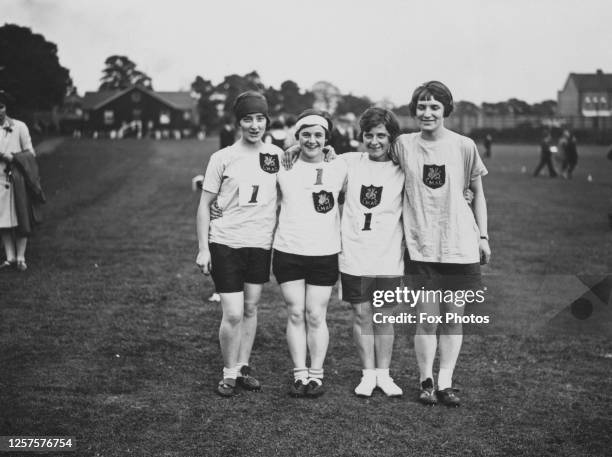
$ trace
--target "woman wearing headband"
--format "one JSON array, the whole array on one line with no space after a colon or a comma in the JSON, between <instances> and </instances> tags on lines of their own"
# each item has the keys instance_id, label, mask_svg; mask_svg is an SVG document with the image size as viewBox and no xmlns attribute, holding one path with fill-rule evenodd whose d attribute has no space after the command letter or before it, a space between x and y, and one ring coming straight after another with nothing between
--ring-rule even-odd
<instances>
[{"instance_id":1,"label":"woman wearing headband","mask_svg":"<svg viewBox=\"0 0 612 457\"><path fill-rule=\"evenodd\" d=\"M337 201L346 177L346 167L343 161L323 162L323 150L332 130L332 123L328 113L316 110L306 110L298 118L295 135L301 148L300 157L290 170L281 169L277 177L281 198L279 221L273 245L273 272L280 285L282 294L288 308L287 337L289 349L294 366L294 377L289 393L296 397L316 397L324 394L323 375L323 365L329 341L329 334L326 322L326 314L332 288L338 277L338 254L341 248L340 235L340 220ZM308 354L310 358L310 367L306 367Z\"/></svg>"},{"instance_id":2,"label":"woman wearing headband","mask_svg":"<svg viewBox=\"0 0 612 457\"><path fill-rule=\"evenodd\" d=\"M233 110L242 136L237 142L213 154L207 166L197 217L197 229L199 248L196 262L204 274L211 274L217 291L220 295L223 312L219 335L224 364L223 377L216 389L221 396L232 396L236 394L236 382L246 390L260 390L260 384L251 374L249 360L255 336L257 321L257 307L263 284L269 280L272 238L276 222L277 201L276 176L279 169L279 154L283 151L276 146L263 143L262 138L269 120L267 102L264 96L256 92L250 91L238 95ZM215 198L222 211L222 217L211 220L210 205Z\"/></svg>"}]
</instances>

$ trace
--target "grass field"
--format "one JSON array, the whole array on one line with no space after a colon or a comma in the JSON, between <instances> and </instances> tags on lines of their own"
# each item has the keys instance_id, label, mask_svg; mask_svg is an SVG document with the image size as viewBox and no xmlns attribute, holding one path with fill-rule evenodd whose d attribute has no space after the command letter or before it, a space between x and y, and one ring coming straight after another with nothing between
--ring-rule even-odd
<instances>
[{"instance_id":1,"label":"grass field","mask_svg":"<svg viewBox=\"0 0 612 457\"><path fill-rule=\"evenodd\" d=\"M213 392L222 364L218 346L219 304L204 301L213 292L212 283L196 270L195 214L198 196L190 191L191 177L201 173L217 141L66 141L53 153L39 158L47 196L46 221L30 244L27 273L0 273L0 435L76 435L79 456L390 456L452 455L610 456L612 421L612 312L607 294L590 295L582 282L596 283L612 271L612 232L606 215L612 211L612 162L606 160L604 147L583 147L574 181L529 176L538 159L537 146L495 146L486 181L493 263L483 271L496 324L487 334L467 335L455 374L464 404L459 409L425 408L416 402L417 372L411 337L403 333L397 336L391 374L404 389L404 398L390 400L379 394L365 401L351 394L361 372L350 334L350 310L334 298L329 309L330 346L326 363L327 394L316 400L292 399L285 394L291 365L284 337L285 311L276 283L266 285L260 308L258 332L251 361L264 385L262 393L245 393L234 399L222 399ZM570 303L585 292L593 305L592 315L582 320L572 316Z\"/></svg>"}]
</instances>

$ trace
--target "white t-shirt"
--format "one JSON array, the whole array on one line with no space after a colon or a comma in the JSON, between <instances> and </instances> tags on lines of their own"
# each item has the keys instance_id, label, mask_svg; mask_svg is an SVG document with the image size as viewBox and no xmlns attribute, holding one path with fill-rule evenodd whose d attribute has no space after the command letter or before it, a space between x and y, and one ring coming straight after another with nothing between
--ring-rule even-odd
<instances>
[{"instance_id":1,"label":"white t-shirt","mask_svg":"<svg viewBox=\"0 0 612 457\"><path fill-rule=\"evenodd\" d=\"M377 275L396 276L403 274L403 232L401 219L402 209L402 198L404 190L404 175L401 169L391 161L377 162L370 160L367 153L351 153L342 155L336 160L346 160L348 172L347 186L341 224L342 251L339 257L340 272L358 276L373 276Z\"/></svg>"},{"instance_id":2,"label":"white t-shirt","mask_svg":"<svg viewBox=\"0 0 612 457\"><path fill-rule=\"evenodd\" d=\"M405 196L403 204L403 223L407 247L411 260L428 262L465 264L479 262L479 231L474 215L463 194L473 179L487 174L487 170L479 156L476 145L471 139L446 129L443 138L433 141L424 140L419 133L401 135L394 144L393 152L405 174Z\"/></svg>"},{"instance_id":3,"label":"white t-shirt","mask_svg":"<svg viewBox=\"0 0 612 457\"><path fill-rule=\"evenodd\" d=\"M281 169L278 174L278 184L281 194L281 209L273 246L277 250L297 255L314 256L331 255L340 252L341 248L340 233L340 222L338 208L338 196L346 178L346 162L339 160L331 162L308 163L298 159L291 170Z\"/></svg>"},{"instance_id":4,"label":"white t-shirt","mask_svg":"<svg viewBox=\"0 0 612 457\"><path fill-rule=\"evenodd\" d=\"M271 144L262 144L258 152L245 149L239 142L218 151L211 156L203 183L203 190L217 194L217 202L224 215L210 222L209 242L223 244L233 248L252 247L267 249L271 247L276 220L277 201L276 176L280 167L280 159L281 149Z\"/></svg>"}]
</instances>

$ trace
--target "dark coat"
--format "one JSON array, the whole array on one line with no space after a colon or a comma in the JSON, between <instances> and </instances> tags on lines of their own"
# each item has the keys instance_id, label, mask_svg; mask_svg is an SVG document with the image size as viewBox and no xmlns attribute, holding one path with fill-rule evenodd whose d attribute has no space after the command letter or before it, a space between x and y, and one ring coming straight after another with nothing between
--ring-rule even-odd
<instances>
[{"instance_id":1,"label":"dark coat","mask_svg":"<svg viewBox=\"0 0 612 457\"><path fill-rule=\"evenodd\" d=\"M11 176L14 192L16 212L18 224L17 231L21 236L29 236L32 232L35 226L41 223L43 219L42 214L41 205L46 199L41 186L37 163L34 155L28 152L21 152L13 155L13 161L11 164Z\"/></svg>"}]
</instances>

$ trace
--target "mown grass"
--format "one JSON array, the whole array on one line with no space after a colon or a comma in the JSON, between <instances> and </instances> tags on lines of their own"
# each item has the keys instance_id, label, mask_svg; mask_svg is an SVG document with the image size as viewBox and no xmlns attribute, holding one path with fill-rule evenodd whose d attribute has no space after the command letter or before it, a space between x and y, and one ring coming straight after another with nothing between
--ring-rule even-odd
<instances>
[{"instance_id":1,"label":"mown grass","mask_svg":"<svg viewBox=\"0 0 612 457\"><path fill-rule=\"evenodd\" d=\"M329 313L331 340L326 364L327 394L315 401L288 398L285 391L291 366L284 338L285 309L276 284L270 283L264 290L252 363L265 387L261 393L245 393L234 399L221 399L213 392L221 367L217 336L220 313L218 304L204 301L214 288L194 267L196 245L194 220L198 197L190 191L191 176L202 172L216 142L82 141L67 141L54 153L39 160L48 197L47 220L30 243L28 273L0 273L0 435L77 435L79 456L219 456L527 455L542 456L609 455L612 420L612 353L610 304L588 294L594 305L592 317L580 321L571 314L570 303L587 290L576 275L604 276L610 272L612 234L606 215L612 211L612 164L605 159L604 148L584 147L573 182L529 177L537 161L537 146L496 146L486 182L493 253L492 265L484 270L490 308L498 319L489 331L467 336L455 375L465 405L458 409L424 408L416 402L416 365L411 337L399 327L391 372L405 391L404 399L389 400L380 394L363 401L350 393L361 373L350 333L350 310L334 298Z\"/></svg>"}]
</instances>

